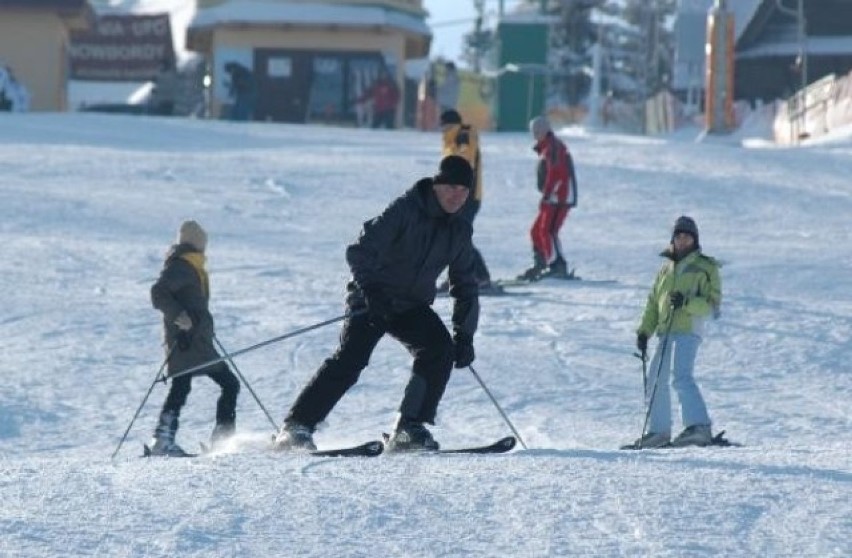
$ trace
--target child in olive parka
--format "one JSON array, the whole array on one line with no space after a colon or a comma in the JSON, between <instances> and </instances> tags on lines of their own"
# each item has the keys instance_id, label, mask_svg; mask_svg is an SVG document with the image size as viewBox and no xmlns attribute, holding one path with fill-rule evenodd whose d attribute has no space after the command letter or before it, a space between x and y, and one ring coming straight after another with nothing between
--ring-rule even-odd
<instances>
[{"instance_id":1,"label":"child in olive parka","mask_svg":"<svg viewBox=\"0 0 852 558\"><path fill-rule=\"evenodd\" d=\"M657 447L668 444L671 439L672 425L669 380L670 375L680 403L684 430L670 443L675 446L694 445L706 445L712 442L711 423L705 402L693 376L695 358L702 339L704 323L708 317L718 317L721 300L721 282L718 261L701 253L697 224L691 217L681 216L674 224L670 247L660 255L666 259L659 271L647 301L637 335L637 347L645 358L649 336L657 334L659 341L649 369L651 374L646 386L646 400L651 403L647 432L634 444L639 447Z\"/></svg>"},{"instance_id":2,"label":"child in olive parka","mask_svg":"<svg viewBox=\"0 0 852 558\"><path fill-rule=\"evenodd\" d=\"M208 307L210 294L208 275L205 269L207 234L196 221L184 221L180 227L176 244L169 249L159 278L151 289L152 305L162 312L168 359L168 375L171 376L181 371L220 358L214 347L214 323ZM170 389L161 411L150 449L154 455L184 455L185 453L175 441L181 410L191 389L192 374L172 378ZM211 441L216 444L231 436L235 429L235 409L240 386L239 380L223 361L202 370L197 374L205 374L222 388L216 411L216 424Z\"/></svg>"}]
</instances>

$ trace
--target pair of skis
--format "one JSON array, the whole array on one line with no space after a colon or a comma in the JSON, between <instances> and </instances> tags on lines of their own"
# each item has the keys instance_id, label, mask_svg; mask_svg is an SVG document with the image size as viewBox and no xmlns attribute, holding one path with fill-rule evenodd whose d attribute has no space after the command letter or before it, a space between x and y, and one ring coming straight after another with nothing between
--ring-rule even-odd
<instances>
[{"instance_id":1,"label":"pair of skis","mask_svg":"<svg viewBox=\"0 0 852 558\"><path fill-rule=\"evenodd\" d=\"M418 452L396 452L402 454L406 453L429 454L496 454L508 452L514 448L517 442L515 436L509 436L490 444L483 445ZM313 456L328 457L373 457L383 454L386 445L380 441L371 441L364 444L348 447L324 450L316 450L309 453Z\"/></svg>"},{"instance_id":2,"label":"pair of skis","mask_svg":"<svg viewBox=\"0 0 852 558\"><path fill-rule=\"evenodd\" d=\"M359 445L310 451L304 454L319 457L377 457L383 453L385 447L382 441L374 440ZM490 444L448 449L442 449L434 451L418 452L425 454L496 454L508 452L516 446L516 437L509 436ZM207 451L200 453L186 453L171 455L164 455L163 457L193 458L203 454ZM143 445L143 457L160 457L160 455L154 455L148 446Z\"/></svg>"},{"instance_id":3,"label":"pair of skis","mask_svg":"<svg viewBox=\"0 0 852 558\"><path fill-rule=\"evenodd\" d=\"M709 444L703 445L688 445L684 446L674 445L670 442L664 445L651 448L639 446L636 442L619 447L622 450L639 450L662 449L672 449L694 447L742 447L742 444L731 441L724 437L725 430L721 431L712 438Z\"/></svg>"},{"instance_id":4,"label":"pair of skis","mask_svg":"<svg viewBox=\"0 0 852 558\"><path fill-rule=\"evenodd\" d=\"M374 457L383 453L384 447L382 443L378 441L371 441L360 445L322 450L317 450L306 452L302 452L306 455L321 457ZM143 445L143 458L154 457L185 458L193 458L211 453L212 449L202 442L200 453L194 453L185 452L168 454L154 454L148 445Z\"/></svg>"},{"instance_id":5,"label":"pair of skis","mask_svg":"<svg viewBox=\"0 0 852 558\"><path fill-rule=\"evenodd\" d=\"M496 297L507 296L527 296L534 293L531 291L525 291L515 290L515 287L534 285L534 284L547 279L561 281L579 281L583 279L575 274L573 269L565 275L545 275L534 278L525 278L521 276L515 278L499 279L493 280L487 285L480 285L479 290L479 296L492 296ZM437 297L441 298L449 296L448 288L448 284L445 282L437 287Z\"/></svg>"},{"instance_id":6,"label":"pair of skis","mask_svg":"<svg viewBox=\"0 0 852 558\"><path fill-rule=\"evenodd\" d=\"M573 270L567 275L562 276L558 275L545 275L533 278L526 278L521 276L514 278L492 280L492 285L499 287L511 287L529 285L535 284L545 280L562 281L580 281L583 279L579 276L575 275Z\"/></svg>"},{"instance_id":7,"label":"pair of skis","mask_svg":"<svg viewBox=\"0 0 852 558\"><path fill-rule=\"evenodd\" d=\"M478 292L479 297L522 297L532 295L535 293L529 290L517 290L516 287L529 285L533 285L536 281L518 280L511 279L509 280L500 280L493 282L487 286L480 286ZM449 296L448 290L440 290L435 294L439 298L445 298Z\"/></svg>"},{"instance_id":8,"label":"pair of skis","mask_svg":"<svg viewBox=\"0 0 852 558\"><path fill-rule=\"evenodd\" d=\"M517 296L527 296L533 294L531 291L522 291L508 288L530 283L511 284L499 282L493 282L488 286L480 286L478 292L479 296L490 297ZM449 291L445 289L439 289L435 295L439 298L445 298L449 296Z\"/></svg>"}]
</instances>

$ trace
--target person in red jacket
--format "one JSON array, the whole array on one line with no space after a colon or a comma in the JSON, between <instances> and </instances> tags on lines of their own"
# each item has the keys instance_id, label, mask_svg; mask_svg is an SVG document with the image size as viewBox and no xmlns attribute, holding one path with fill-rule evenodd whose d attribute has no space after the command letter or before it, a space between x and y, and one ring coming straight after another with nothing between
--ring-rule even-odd
<instances>
[{"instance_id":1,"label":"person in red jacket","mask_svg":"<svg viewBox=\"0 0 852 558\"><path fill-rule=\"evenodd\" d=\"M530 130L536 142L533 149L539 154L539 161L537 175L537 184L541 197L539 204L539 211L530 231L533 248L533 265L518 278L533 281L546 277L573 278L573 271L569 272L567 263L563 256L558 233L569 213L571 207L575 207L577 203L576 175L574 169L572 158L565 144L555 136L546 117L539 116L530 121Z\"/></svg>"},{"instance_id":2,"label":"person in red jacket","mask_svg":"<svg viewBox=\"0 0 852 558\"><path fill-rule=\"evenodd\" d=\"M372 128L376 128L385 127L392 130L395 127L396 111L400 98L400 94L397 85L391 78L386 69L382 69L378 77L362 95L356 99L356 103L363 102L368 100L372 101L373 107L373 117Z\"/></svg>"}]
</instances>

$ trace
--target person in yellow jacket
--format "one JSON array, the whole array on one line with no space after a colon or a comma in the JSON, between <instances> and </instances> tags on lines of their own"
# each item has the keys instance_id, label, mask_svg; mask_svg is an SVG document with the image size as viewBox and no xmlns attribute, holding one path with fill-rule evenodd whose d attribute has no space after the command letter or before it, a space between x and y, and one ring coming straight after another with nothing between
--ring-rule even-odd
<instances>
[{"instance_id":1,"label":"person in yellow jacket","mask_svg":"<svg viewBox=\"0 0 852 558\"><path fill-rule=\"evenodd\" d=\"M703 254L700 247L698 229L694 219L682 215L675 222L669 248L660 255L666 259L658 273L648 298L637 334L637 346L644 360L647 350L649 336L656 335L659 339L650 367L652 374L646 386L646 399L649 403L646 432L633 444L637 447L651 448L670 444L676 446L709 445L712 439L710 419L705 402L693 376L695 359L701 342L706 319L718 317L721 300L720 264L713 258ZM684 429L675 439L671 440L672 425L669 377L677 394L680 404Z\"/></svg>"},{"instance_id":2,"label":"person in yellow jacket","mask_svg":"<svg viewBox=\"0 0 852 558\"><path fill-rule=\"evenodd\" d=\"M442 150L442 158L451 155L457 155L466 159L473 169L474 173L474 182L471 195L460 213L461 217L469 221L473 227L473 222L481 206L483 194L482 163L478 132L473 125L463 123L461 116L455 109L444 110L440 116L443 143ZM487 288L491 286L490 273L479 250L474 247L475 265L475 272L480 288ZM442 285L441 290L447 285Z\"/></svg>"}]
</instances>

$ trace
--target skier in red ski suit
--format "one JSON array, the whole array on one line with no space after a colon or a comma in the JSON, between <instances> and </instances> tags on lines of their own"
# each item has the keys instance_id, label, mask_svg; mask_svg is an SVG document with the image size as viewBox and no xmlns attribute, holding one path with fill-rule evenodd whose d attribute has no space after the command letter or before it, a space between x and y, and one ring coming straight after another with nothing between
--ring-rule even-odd
<instances>
[{"instance_id":1,"label":"skier in red ski suit","mask_svg":"<svg viewBox=\"0 0 852 558\"><path fill-rule=\"evenodd\" d=\"M536 280L549 276L567 278L571 278L566 261L563 256L558 233L569 213L571 207L575 207L577 202L576 176L572 158L565 144L555 136L547 119L543 116L539 116L530 121L530 130L536 142L533 149L539 154L539 162L537 172L537 185L540 193L539 212L530 230L533 248L534 265L521 275L521 279Z\"/></svg>"}]
</instances>

